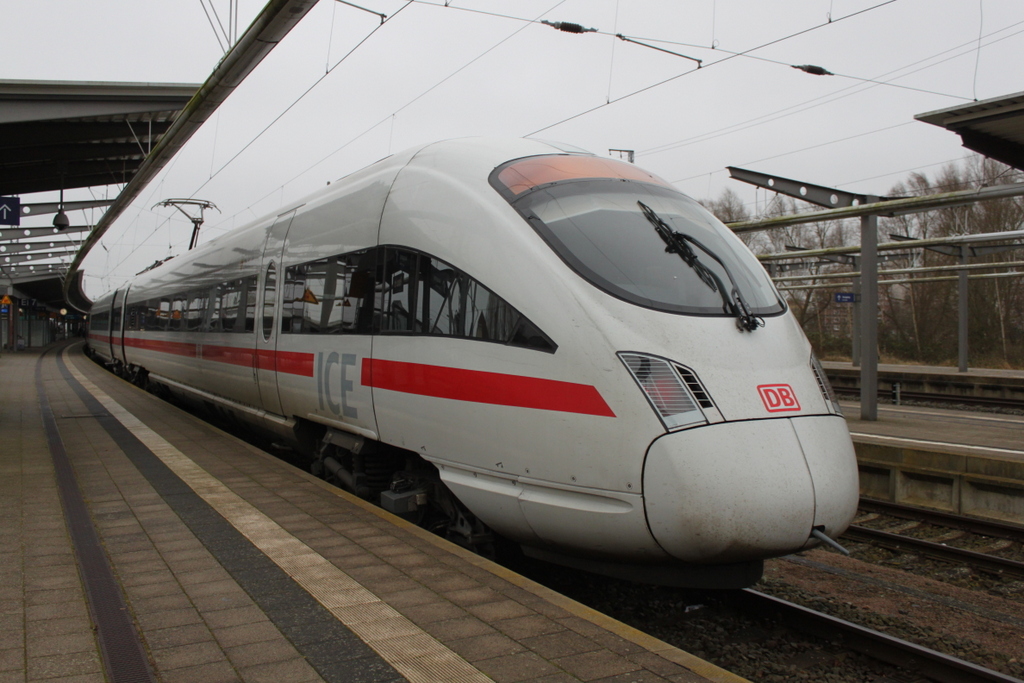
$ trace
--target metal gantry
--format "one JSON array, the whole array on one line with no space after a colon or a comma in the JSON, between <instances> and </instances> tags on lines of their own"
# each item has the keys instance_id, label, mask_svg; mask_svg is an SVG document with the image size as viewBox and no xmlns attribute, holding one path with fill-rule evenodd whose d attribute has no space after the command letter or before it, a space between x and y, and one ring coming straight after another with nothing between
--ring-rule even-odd
<instances>
[{"instance_id":1,"label":"metal gantry","mask_svg":"<svg viewBox=\"0 0 1024 683\"><path fill-rule=\"evenodd\" d=\"M729 224L734 232L741 233L856 217L860 219L860 245L770 254L760 257L763 263L796 258L859 255L859 272L844 274L852 279L859 301L855 306L854 358L860 359L861 420L877 421L878 307L878 286L892 281L878 282L879 250L906 249L910 246L906 240L878 244L878 217L902 215L971 204L979 201L1024 195L1024 182L920 197L892 198L858 194L737 168L729 167L730 174L736 179L830 209L826 210ZM918 248L935 247L955 248L962 259L958 269L960 312L958 327L960 371L967 371L967 258L974 244L1024 238L1024 230L914 241L913 246Z\"/></svg>"}]
</instances>

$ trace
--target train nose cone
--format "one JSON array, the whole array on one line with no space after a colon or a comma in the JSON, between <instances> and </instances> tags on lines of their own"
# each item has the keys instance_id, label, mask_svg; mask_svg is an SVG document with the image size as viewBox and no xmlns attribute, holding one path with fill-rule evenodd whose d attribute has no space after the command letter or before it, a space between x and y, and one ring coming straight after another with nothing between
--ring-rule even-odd
<instances>
[{"instance_id":1,"label":"train nose cone","mask_svg":"<svg viewBox=\"0 0 1024 683\"><path fill-rule=\"evenodd\" d=\"M717 424L664 435L649 446L644 475L644 498L649 526L656 540L668 553L684 561L699 563L724 563L784 555L814 544L808 540L813 527L823 526L826 534L834 538L845 530L855 514L858 500L858 472L852 444L843 418L827 416L804 417Z\"/></svg>"}]
</instances>

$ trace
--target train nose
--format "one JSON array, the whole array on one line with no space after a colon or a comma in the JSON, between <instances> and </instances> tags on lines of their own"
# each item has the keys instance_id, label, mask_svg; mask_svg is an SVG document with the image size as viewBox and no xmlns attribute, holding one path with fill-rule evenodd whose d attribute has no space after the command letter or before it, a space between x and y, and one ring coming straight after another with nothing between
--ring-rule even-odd
<instances>
[{"instance_id":1,"label":"train nose","mask_svg":"<svg viewBox=\"0 0 1024 683\"><path fill-rule=\"evenodd\" d=\"M644 476L644 498L649 527L657 542L672 556L693 563L725 563L787 554L819 542L808 540L815 526L832 538L843 532L855 515L858 499L858 472L852 444L843 418L828 416L809 416L792 418L723 423L667 434L654 441L648 451Z\"/></svg>"}]
</instances>

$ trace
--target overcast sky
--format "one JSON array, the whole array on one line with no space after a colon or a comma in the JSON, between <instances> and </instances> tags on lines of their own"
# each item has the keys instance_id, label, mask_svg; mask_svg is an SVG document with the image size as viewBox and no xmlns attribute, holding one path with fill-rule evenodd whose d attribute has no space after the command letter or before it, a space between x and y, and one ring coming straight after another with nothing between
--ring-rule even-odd
<instances>
[{"instance_id":1,"label":"overcast sky","mask_svg":"<svg viewBox=\"0 0 1024 683\"><path fill-rule=\"evenodd\" d=\"M728 177L724 167L732 165L864 193L883 193L913 170L933 175L946 163L968 156L956 135L913 119L915 114L1024 91L1024 3L1019 0L807 0L786 3L751 0L463 0L440 1L354 0L355 4L388 15L388 20L332 0L321 0L120 218L85 263L87 293L94 298L158 259L185 251L192 225L173 209L151 207L169 196L212 200L223 212L209 212L201 242L264 215L390 153L434 140L475 135L530 136L567 142L603 155L613 148L635 150L637 164L665 178L696 199L713 198L731 186L754 211L765 196ZM98 0L0 0L5 29L0 48L1 79L203 83L224 53L199 0ZM600 32L571 35L536 22L542 20L575 22ZM702 60L700 70L694 61L616 39L616 33ZM262 8L263 2L240 0L240 32ZM816 77L790 67L817 64L837 75ZM226 22L228 0L211 0ZM95 222L98 214L71 216L72 223ZM90 197L86 189L67 196L69 200Z\"/></svg>"}]
</instances>

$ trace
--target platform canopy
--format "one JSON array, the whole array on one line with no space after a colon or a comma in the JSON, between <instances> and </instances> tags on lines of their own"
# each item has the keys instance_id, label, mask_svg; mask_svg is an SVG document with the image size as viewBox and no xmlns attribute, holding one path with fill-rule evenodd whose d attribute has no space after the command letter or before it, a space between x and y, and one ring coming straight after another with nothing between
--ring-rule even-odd
<instances>
[{"instance_id":1,"label":"platform canopy","mask_svg":"<svg viewBox=\"0 0 1024 683\"><path fill-rule=\"evenodd\" d=\"M199 88L200 84L167 84L0 80L0 197L19 197L21 226L0 225L0 284L11 284L25 295L56 308L66 308L61 283L67 266L92 226L70 224L61 230L54 229L53 218L61 208L75 216L77 209L108 206L114 199L79 202L33 202L25 195L87 187L114 186L113 197L132 179L146 158ZM47 216L44 222L35 216Z\"/></svg>"},{"instance_id":2,"label":"platform canopy","mask_svg":"<svg viewBox=\"0 0 1024 683\"><path fill-rule=\"evenodd\" d=\"M915 115L915 119L944 128L960 135L964 147L1020 170L1024 170L1024 92Z\"/></svg>"}]
</instances>

